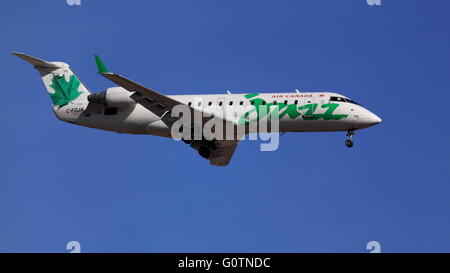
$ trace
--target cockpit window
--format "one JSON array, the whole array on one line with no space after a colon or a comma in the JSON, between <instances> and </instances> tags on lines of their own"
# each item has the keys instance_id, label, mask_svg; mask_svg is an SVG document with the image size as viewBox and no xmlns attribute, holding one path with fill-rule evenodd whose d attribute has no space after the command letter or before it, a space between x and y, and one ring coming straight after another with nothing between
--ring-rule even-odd
<instances>
[{"instance_id":1,"label":"cockpit window","mask_svg":"<svg viewBox=\"0 0 450 273\"><path fill-rule=\"evenodd\" d=\"M359 104L352 100L346 98L340 97L331 96L330 99L330 101L333 101L346 102L354 104L359 105Z\"/></svg>"},{"instance_id":2,"label":"cockpit window","mask_svg":"<svg viewBox=\"0 0 450 273\"><path fill-rule=\"evenodd\" d=\"M352 100L348 99L345 100L348 102L353 104L360 105L358 103Z\"/></svg>"},{"instance_id":3,"label":"cockpit window","mask_svg":"<svg viewBox=\"0 0 450 273\"><path fill-rule=\"evenodd\" d=\"M341 97L332 97L334 96L330 97L330 101L336 101L345 102L345 99Z\"/></svg>"}]
</instances>

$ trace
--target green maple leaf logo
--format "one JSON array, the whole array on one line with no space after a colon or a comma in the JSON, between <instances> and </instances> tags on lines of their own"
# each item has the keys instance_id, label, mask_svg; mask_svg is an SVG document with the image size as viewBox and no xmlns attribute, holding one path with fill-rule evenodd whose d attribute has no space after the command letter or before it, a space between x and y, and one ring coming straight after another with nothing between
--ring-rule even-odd
<instances>
[{"instance_id":1,"label":"green maple leaf logo","mask_svg":"<svg viewBox=\"0 0 450 273\"><path fill-rule=\"evenodd\" d=\"M50 95L54 105L59 107L58 109L68 104L72 101L79 97L82 92L79 92L78 89L80 85L80 81L73 75L71 75L68 82L65 79L65 75L54 75L52 79L52 84L50 85L55 91L55 93Z\"/></svg>"}]
</instances>

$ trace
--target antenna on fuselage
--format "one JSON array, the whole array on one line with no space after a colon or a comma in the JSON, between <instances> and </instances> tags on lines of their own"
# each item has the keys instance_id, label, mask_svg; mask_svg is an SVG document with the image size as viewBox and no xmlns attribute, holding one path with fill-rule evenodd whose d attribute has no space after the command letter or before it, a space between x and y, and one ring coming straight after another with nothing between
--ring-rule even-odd
<instances>
[{"instance_id":1,"label":"antenna on fuselage","mask_svg":"<svg viewBox=\"0 0 450 273\"><path fill-rule=\"evenodd\" d=\"M300 93L302 92L298 89L295 89L296 93Z\"/></svg>"},{"instance_id":2,"label":"antenna on fuselage","mask_svg":"<svg viewBox=\"0 0 450 273\"><path fill-rule=\"evenodd\" d=\"M232 94L230 90L225 91L228 93L226 94Z\"/></svg>"}]
</instances>

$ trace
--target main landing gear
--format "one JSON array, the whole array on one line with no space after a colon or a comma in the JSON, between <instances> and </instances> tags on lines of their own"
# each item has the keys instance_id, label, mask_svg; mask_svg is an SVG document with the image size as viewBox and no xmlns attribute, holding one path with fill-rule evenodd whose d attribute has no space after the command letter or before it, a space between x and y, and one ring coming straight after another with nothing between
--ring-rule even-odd
<instances>
[{"instance_id":1,"label":"main landing gear","mask_svg":"<svg viewBox=\"0 0 450 273\"><path fill-rule=\"evenodd\" d=\"M208 159L211 155L212 151L216 149L217 148L214 142L215 141L206 141L208 142L204 142L204 144L198 148L198 151L199 155L206 159Z\"/></svg>"},{"instance_id":2,"label":"main landing gear","mask_svg":"<svg viewBox=\"0 0 450 273\"><path fill-rule=\"evenodd\" d=\"M208 140L203 137L199 140L195 140L195 128L194 124L191 124L190 130L191 134L189 139L182 138L182 141L186 144L190 145L193 148L197 150L200 156L206 159L210 158L213 152L213 151L217 149L217 146L214 139L212 140ZM185 128L183 127L179 129L181 134L182 133L184 132L180 130Z\"/></svg>"},{"instance_id":3,"label":"main landing gear","mask_svg":"<svg viewBox=\"0 0 450 273\"><path fill-rule=\"evenodd\" d=\"M348 139L345 141L345 145L349 148L353 147L353 144L352 137L355 133L354 130L349 130L347 131L347 135Z\"/></svg>"},{"instance_id":4,"label":"main landing gear","mask_svg":"<svg viewBox=\"0 0 450 273\"><path fill-rule=\"evenodd\" d=\"M210 157L211 153L212 152L210 148L206 146L202 146L200 147L199 147L198 151L199 155L206 159L208 159Z\"/></svg>"}]
</instances>

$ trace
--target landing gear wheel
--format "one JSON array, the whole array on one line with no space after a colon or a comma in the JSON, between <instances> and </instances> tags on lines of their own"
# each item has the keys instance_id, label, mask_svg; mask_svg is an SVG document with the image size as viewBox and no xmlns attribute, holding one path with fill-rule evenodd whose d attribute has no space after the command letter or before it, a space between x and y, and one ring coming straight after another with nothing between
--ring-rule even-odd
<instances>
[{"instance_id":1,"label":"landing gear wheel","mask_svg":"<svg viewBox=\"0 0 450 273\"><path fill-rule=\"evenodd\" d=\"M349 148L353 147L353 141L349 139L350 140L346 140L345 143L345 145Z\"/></svg>"},{"instance_id":2,"label":"landing gear wheel","mask_svg":"<svg viewBox=\"0 0 450 273\"><path fill-rule=\"evenodd\" d=\"M211 153L211 149L206 146L201 146L198 150L198 151L200 155L201 156L206 159L208 159L210 157Z\"/></svg>"},{"instance_id":3,"label":"landing gear wheel","mask_svg":"<svg viewBox=\"0 0 450 273\"><path fill-rule=\"evenodd\" d=\"M352 137L355 133L354 130L349 130L347 131L347 135L348 139L345 141L345 145L349 148L353 147L353 144Z\"/></svg>"}]
</instances>

